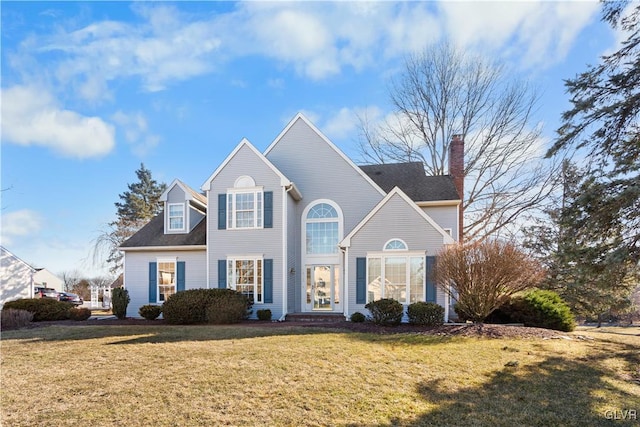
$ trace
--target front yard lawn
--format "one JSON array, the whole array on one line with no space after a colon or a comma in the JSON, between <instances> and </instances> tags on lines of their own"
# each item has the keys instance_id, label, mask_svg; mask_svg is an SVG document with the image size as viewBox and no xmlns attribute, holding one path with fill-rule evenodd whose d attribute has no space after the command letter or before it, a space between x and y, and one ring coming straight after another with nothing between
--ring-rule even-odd
<instances>
[{"instance_id":1,"label":"front yard lawn","mask_svg":"<svg viewBox=\"0 0 640 427\"><path fill-rule=\"evenodd\" d=\"M433 426L558 426L637 425L640 420L640 328L581 329L566 336L572 339L487 339L406 334L377 335L320 328L241 326L51 326L1 333L1 421L3 426L69 425L120 426L268 425Z\"/></svg>"}]
</instances>

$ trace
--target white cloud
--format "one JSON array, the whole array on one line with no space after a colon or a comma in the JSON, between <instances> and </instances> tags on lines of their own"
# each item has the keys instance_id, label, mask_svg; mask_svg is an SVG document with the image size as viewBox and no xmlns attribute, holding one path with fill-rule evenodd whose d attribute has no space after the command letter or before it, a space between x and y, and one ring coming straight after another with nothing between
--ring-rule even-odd
<instances>
[{"instance_id":1,"label":"white cloud","mask_svg":"<svg viewBox=\"0 0 640 427\"><path fill-rule=\"evenodd\" d=\"M486 53L495 53L501 56L510 56L517 59L525 66L548 66L564 59L578 35L596 16L600 7L599 2L588 2L566 1L561 2L541 1L533 2L443 2L438 5L444 16L450 38L460 45L472 49L480 50Z\"/></svg>"},{"instance_id":2,"label":"white cloud","mask_svg":"<svg viewBox=\"0 0 640 427\"><path fill-rule=\"evenodd\" d=\"M2 243L4 246L11 245L16 241L16 238L23 238L37 233L42 228L42 219L41 215L34 211L26 209L6 213L2 215L1 222L1 233Z\"/></svg>"},{"instance_id":3,"label":"white cloud","mask_svg":"<svg viewBox=\"0 0 640 427\"><path fill-rule=\"evenodd\" d=\"M32 86L14 86L1 91L2 138L4 142L9 142L21 145L37 145L47 147L65 156L83 158L102 156L110 152L114 146L114 128L98 117L88 117L59 107L50 93L43 89Z\"/></svg>"},{"instance_id":4,"label":"white cloud","mask_svg":"<svg viewBox=\"0 0 640 427\"><path fill-rule=\"evenodd\" d=\"M132 146L132 151L140 157L143 157L159 144L160 137L149 132L148 125L145 115L140 112L126 113L118 110L111 118L119 127L123 133L127 142Z\"/></svg>"}]
</instances>

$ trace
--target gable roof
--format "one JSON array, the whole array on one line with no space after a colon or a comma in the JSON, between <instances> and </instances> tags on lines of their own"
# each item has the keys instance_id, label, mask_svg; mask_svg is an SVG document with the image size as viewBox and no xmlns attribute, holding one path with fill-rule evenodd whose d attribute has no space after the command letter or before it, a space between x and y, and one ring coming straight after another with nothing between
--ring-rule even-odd
<instances>
[{"instance_id":1,"label":"gable roof","mask_svg":"<svg viewBox=\"0 0 640 427\"><path fill-rule=\"evenodd\" d=\"M398 187L394 187L369 213L357 226L339 243L339 247L349 247L351 244L351 239L370 219L374 217L377 213L393 196L397 195L402 198L411 209L413 209L443 237L443 244L454 244L455 242L453 238L439 225L428 215Z\"/></svg>"},{"instance_id":2,"label":"gable roof","mask_svg":"<svg viewBox=\"0 0 640 427\"><path fill-rule=\"evenodd\" d=\"M409 162L405 163L401 163L370 165L363 165L359 167L387 193L397 186L408 196L415 202L444 201L459 201L460 197L454 185L453 179L450 175L430 176L426 176L422 162Z\"/></svg>"},{"instance_id":3,"label":"gable roof","mask_svg":"<svg viewBox=\"0 0 640 427\"><path fill-rule=\"evenodd\" d=\"M199 246L205 247L206 243L206 220L203 218L188 234L164 234L164 212L161 212L152 219L143 227L120 246L120 249L124 251L134 248L143 248L148 249L154 247L158 248L183 246L187 249Z\"/></svg>"},{"instance_id":4,"label":"gable roof","mask_svg":"<svg viewBox=\"0 0 640 427\"><path fill-rule=\"evenodd\" d=\"M284 136L297 121L301 120L308 126L332 149L349 165L382 195L386 192L360 168L333 143L310 121L303 114L299 112L294 117L274 140L267 148L264 153L265 158L269 153L273 149Z\"/></svg>"},{"instance_id":5,"label":"gable roof","mask_svg":"<svg viewBox=\"0 0 640 427\"><path fill-rule=\"evenodd\" d=\"M207 199L205 195L201 193L199 193L195 190L180 180L176 178L165 190L162 194L160 198L161 201L166 201L169 193L172 189L176 186L180 187L186 195L186 199L197 202L205 207L207 206Z\"/></svg>"},{"instance_id":6,"label":"gable roof","mask_svg":"<svg viewBox=\"0 0 640 427\"><path fill-rule=\"evenodd\" d=\"M219 174L235 155L239 152L242 147L247 147L257 155L276 175L280 177L281 182L281 186L287 187L291 187L293 191L291 191L292 197L297 200L301 199L301 195L295 184L291 181L274 165L245 138L244 137L232 152L218 167L206 181L202 184L201 189L206 192L210 187L211 181Z\"/></svg>"},{"instance_id":7,"label":"gable roof","mask_svg":"<svg viewBox=\"0 0 640 427\"><path fill-rule=\"evenodd\" d=\"M0 245L0 253L2 253L2 257L8 257L12 258L17 262L21 264L26 267L34 273L40 270L32 266L14 254L3 246ZM3 264L2 262L3 267L6 266L6 262L3 259Z\"/></svg>"}]
</instances>

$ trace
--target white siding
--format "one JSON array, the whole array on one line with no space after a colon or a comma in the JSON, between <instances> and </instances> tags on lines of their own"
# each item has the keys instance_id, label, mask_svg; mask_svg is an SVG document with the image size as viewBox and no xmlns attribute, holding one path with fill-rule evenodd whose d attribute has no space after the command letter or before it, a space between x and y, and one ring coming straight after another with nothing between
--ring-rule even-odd
<instances>
[{"instance_id":1,"label":"white siding","mask_svg":"<svg viewBox=\"0 0 640 427\"><path fill-rule=\"evenodd\" d=\"M45 287L44 284L48 288L52 288L59 292L64 291L64 281L46 269L41 269L33 275L34 286L41 286Z\"/></svg>"},{"instance_id":2,"label":"white siding","mask_svg":"<svg viewBox=\"0 0 640 427\"><path fill-rule=\"evenodd\" d=\"M31 298L33 295L33 275L36 271L27 264L3 248L1 248L0 257L0 310L5 302L25 298Z\"/></svg>"},{"instance_id":3,"label":"white siding","mask_svg":"<svg viewBox=\"0 0 640 427\"><path fill-rule=\"evenodd\" d=\"M149 304L149 262L155 262L159 259L175 258L176 260L185 262L185 289L189 289L206 288L206 251L202 250L195 251L151 251L147 252L127 251L125 255L124 286L129 291L130 301L127 310L127 317L140 317L138 312L139 308L143 305Z\"/></svg>"}]
</instances>

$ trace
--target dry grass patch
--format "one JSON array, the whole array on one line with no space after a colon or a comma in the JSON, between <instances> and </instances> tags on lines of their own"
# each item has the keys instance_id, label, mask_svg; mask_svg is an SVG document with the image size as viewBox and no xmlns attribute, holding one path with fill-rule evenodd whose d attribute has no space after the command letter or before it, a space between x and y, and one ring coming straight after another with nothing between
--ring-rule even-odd
<instances>
[{"instance_id":1,"label":"dry grass patch","mask_svg":"<svg viewBox=\"0 0 640 427\"><path fill-rule=\"evenodd\" d=\"M3 333L2 345L2 424L11 426L72 425L82 422L95 426L278 425L350 425L357 426L392 425L576 425L606 425L605 409L635 409L640 413L640 383L634 382L632 372L639 367L640 336L579 332L573 335L594 335L594 340L490 339L437 337L413 334L379 335L310 328L243 326L54 326ZM636 425L625 419L615 425Z\"/></svg>"}]
</instances>

